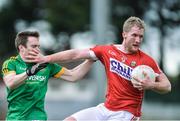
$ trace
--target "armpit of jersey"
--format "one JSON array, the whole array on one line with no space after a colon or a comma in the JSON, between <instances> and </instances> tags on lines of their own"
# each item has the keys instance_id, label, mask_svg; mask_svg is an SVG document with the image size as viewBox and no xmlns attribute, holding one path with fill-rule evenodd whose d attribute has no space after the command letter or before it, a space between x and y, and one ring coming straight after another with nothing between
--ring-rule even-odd
<instances>
[{"instance_id":1,"label":"armpit of jersey","mask_svg":"<svg viewBox=\"0 0 180 121\"><path fill-rule=\"evenodd\" d=\"M64 71L65 71L63 67L58 73L54 75L55 78L59 78L63 73L64 75Z\"/></svg>"}]
</instances>

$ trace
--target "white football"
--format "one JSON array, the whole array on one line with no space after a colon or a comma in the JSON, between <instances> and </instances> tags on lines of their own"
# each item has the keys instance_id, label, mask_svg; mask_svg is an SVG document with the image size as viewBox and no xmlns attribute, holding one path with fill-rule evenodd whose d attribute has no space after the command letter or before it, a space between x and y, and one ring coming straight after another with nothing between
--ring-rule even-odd
<instances>
[{"instance_id":1,"label":"white football","mask_svg":"<svg viewBox=\"0 0 180 121\"><path fill-rule=\"evenodd\" d=\"M155 81L156 75L153 69L150 67L146 65L140 65L136 67L135 67L132 72L131 75L131 81L133 81L131 82L136 81L132 78L135 77L141 80L145 79L145 76L143 72L144 72L149 76L151 80Z\"/></svg>"}]
</instances>

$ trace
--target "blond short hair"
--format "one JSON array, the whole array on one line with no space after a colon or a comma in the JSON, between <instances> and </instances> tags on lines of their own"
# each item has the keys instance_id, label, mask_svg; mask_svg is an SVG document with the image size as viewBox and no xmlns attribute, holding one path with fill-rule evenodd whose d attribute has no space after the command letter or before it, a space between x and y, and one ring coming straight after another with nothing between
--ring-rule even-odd
<instances>
[{"instance_id":1,"label":"blond short hair","mask_svg":"<svg viewBox=\"0 0 180 121\"><path fill-rule=\"evenodd\" d=\"M137 17L132 16L128 18L124 23L123 28L123 32L129 32L130 31L132 27L136 25L137 26L140 28L141 28L145 30L145 25L144 21Z\"/></svg>"}]
</instances>

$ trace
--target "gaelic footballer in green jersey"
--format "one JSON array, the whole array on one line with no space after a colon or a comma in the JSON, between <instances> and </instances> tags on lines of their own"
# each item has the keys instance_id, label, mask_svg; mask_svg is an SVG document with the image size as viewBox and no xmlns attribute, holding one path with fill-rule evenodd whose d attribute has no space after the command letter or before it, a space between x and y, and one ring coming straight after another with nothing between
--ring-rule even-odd
<instances>
[{"instance_id":1,"label":"gaelic footballer in green jersey","mask_svg":"<svg viewBox=\"0 0 180 121\"><path fill-rule=\"evenodd\" d=\"M5 61L2 68L3 80L7 88L7 92L8 110L6 119L9 120L45 120L48 118L44 109L44 105L45 97L47 90L48 79L52 77L59 78L59 77L63 79L64 80L72 82L79 80L88 72L93 62L94 61L88 60L84 61L83 63L72 69L68 69L60 66L56 64L36 63L30 63L28 58L25 57L30 54L29 53L34 55L35 54L29 50L35 49L37 52L37 54L41 54L39 47L40 47L39 40L39 33L36 31L25 31L18 33L15 40L15 45L19 55L15 57L11 57L11 58Z\"/></svg>"},{"instance_id":2,"label":"gaelic footballer in green jersey","mask_svg":"<svg viewBox=\"0 0 180 121\"><path fill-rule=\"evenodd\" d=\"M48 79L51 77L56 77L56 78L60 77L60 75L64 73L64 69L60 66L56 64L48 64L47 67L39 71L36 75L30 76L26 79L24 83L15 89L11 90L7 88L7 95L8 107L7 120L21 119L26 120L37 120L35 119L42 120L46 120L47 116L44 110L44 101L47 90ZM27 64L22 60L20 56L16 56L18 57L13 57L4 62L2 69L3 75L4 76L11 73L21 74L22 73L29 67L33 65L31 64Z\"/></svg>"}]
</instances>

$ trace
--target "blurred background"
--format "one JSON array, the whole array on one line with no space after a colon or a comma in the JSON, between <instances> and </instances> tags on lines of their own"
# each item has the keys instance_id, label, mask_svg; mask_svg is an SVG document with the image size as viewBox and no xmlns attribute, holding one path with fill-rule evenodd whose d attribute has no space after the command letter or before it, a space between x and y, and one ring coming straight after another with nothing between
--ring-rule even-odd
<instances>
[{"instance_id":1,"label":"blurred background","mask_svg":"<svg viewBox=\"0 0 180 121\"><path fill-rule=\"evenodd\" d=\"M134 1L130 0L0 0L0 65L9 57L17 54L14 45L14 40L17 32L27 29L34 29L39 31L41 35L40 40L42 52L46 55L72 48L87 48L99 44L121 43L122 39L121 35L123 22L130 16L137 16L143 19L146 24L146 28L145 37L142 45L142 49L153 57L159 64L161 68L168 76L172 85L172 92L163 96L152 91L146 91L143 106L143 114L142 119L176 120L180 119L180 97L179 93L180 89L180 20L180 0L138 0ZM89 73L81 80L76 83L70 83L62 80L52 79L50 80L46 99L46 109L49 120L61 120L75 112L88 107L95 106L104 101L104 97L106 89L106 79L103 66L98 62L96 62ZM4 120L7 109L6 94L6 88L1 77L0 82L0 120ZM78 61L71 63L62 63L61 65L71 69L83 61Z\"/></svg>"}]
</instances>

